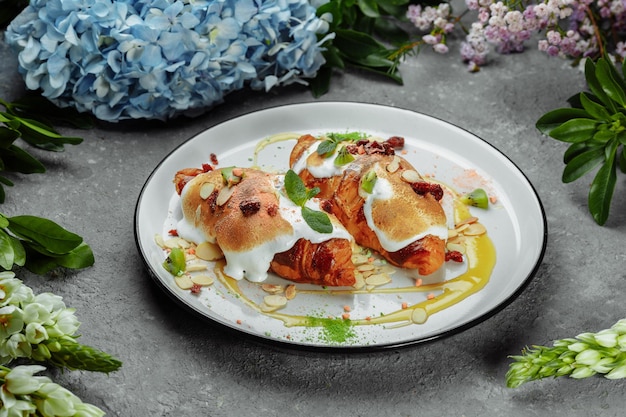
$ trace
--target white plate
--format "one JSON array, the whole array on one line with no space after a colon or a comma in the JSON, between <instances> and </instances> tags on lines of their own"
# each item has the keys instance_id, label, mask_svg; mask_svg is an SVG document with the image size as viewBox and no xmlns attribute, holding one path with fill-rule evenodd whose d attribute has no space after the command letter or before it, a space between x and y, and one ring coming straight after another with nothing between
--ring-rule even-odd
<instances>
[{"instance_id":1,"label":"white plate","mask_svg":"<svg viewBox=\"0 0 626 417\"><path fill-rule=\"evenodd\" d=\"M149 177L140 194L135 212L135 235L138 248L150 272L160 286L176 301L202 317L260 341L296 348L338 351L365 351L416 344L459 332L485 320L509 304L524 288L536 271L544 254L547 236L545 213L535 190L521 171L505 156L486 142L466 131L443 121L411 111L378 105L347 102L314 102L266 109L242 116L217 125L188 140L164 159ZM481 186L498 199L488 210L475 209L475 214L486 227L495 246L497 259L490 281L483 289L460 302L430 317L425 323L402 326L376 325L350 327L350 337L334 337L330 327L301 326L287 327L282 321L257 312L222 286L219 281L196 295L178 288L173 278L162 266L165 255L155 243L155 234L166 234L171 227L172 213L169 202L176 199L172 183L173 176L180 169L208 164L211 152L218 156L220 166L251 166L255 148L260 141L271 135L284 132L317 133L360 131L384 137L404 136L407 152L404 156L421 172L453 186L461 193ZM341 317L345 305L352 306L351 317L380 314L398 305L399 295L360 295L301 297L292 300L294 311L301 315ZM286 170L292 143L283 142L261 151L258 162L265 168Z\"/></svg>"}]
</instances>

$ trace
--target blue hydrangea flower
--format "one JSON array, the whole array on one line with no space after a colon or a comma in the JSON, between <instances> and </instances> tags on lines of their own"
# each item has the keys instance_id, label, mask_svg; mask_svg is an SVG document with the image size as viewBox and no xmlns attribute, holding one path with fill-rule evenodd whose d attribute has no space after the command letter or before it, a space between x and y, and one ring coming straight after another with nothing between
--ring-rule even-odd
<instances>
[{"instance_id":1,"label":"blue hydrangea flower","mask_svg":"<svg viewBox=\"0 0 626 417\"><path fill-rule=\"evenodd\" d=\"M90 112L100 119L113 122L125 119L168 119L181 114L193 114L221 103L228 93L247 87L257 90L268 90L275 86L306 82L306 78L314 77L324 63L323 44L333 35L328 33L328 22L316 16L316 9L306 0L31 0L30 5L6 28L6 41L18 51L19 72L23 75L27 88L38 91L60 107L73 107L82 112Z\"/></svg>"}]
</instances>

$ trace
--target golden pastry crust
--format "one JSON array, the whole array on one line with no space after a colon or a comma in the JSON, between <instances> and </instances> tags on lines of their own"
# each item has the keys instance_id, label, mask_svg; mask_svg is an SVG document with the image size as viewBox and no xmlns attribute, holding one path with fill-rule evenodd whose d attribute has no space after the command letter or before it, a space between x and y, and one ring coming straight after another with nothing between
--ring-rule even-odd
<instances>
[{"instance_id":1,"label":"golden pastry crust","mask_svg":"<svg viewBox=\"0 0 626 417\"><path fill-rule=\"evenodd\" d=\"M175 177L176 188L181 195L181 205L184 217L203 232L211 241L217 243L223 251L244 252L271 241L282 235L294 233L292 225L280 215L279 206L280 202L274 185L275 175L252 169L241 169L241 179L234 185L227 187L221 169L205 172L201 170L181 170ZM350 239L332 238L319 243L312 243L305 239L298 239L294 245L286 251L276 254L270 264L269 269L278 275L294 282L333 286L351 286L355 284L355 267L351 260L352 248ZM226 194L220 193L230 193L229 198L225 199Z\"/></svg>"},{"instance_id":2,"label":"golden pastry crust","mask_svg":"<svg viewBox=\"0 0 626 417\"><path fill-rule=\"evenodd\" d=\"M404 177L406 172L418 174L411 164L403 158L392 154L376 153L355 154L355 160L345 167L342 174L328 178L315 178L306 168L298 173L308 187L319 187L321 191L319 197L329 199L332 203L332 212L353 236L358 244L375 250L393 264L402 268L417 269L420 275L429 275L441 267L445 261L445 241L437 236L430 234L393 253L384 249L375 231L368 225L364 210L365 200L361 186L362 178L371 170L375 170L377 177L389 182L392 192L392 197L388 199L374 199L371 210L374 226L398 243L427 232L432 227L446 227L446 217L443 209L435 197L429 192L417 193L411 182ZM304 135L299 139L290 156L291 167L304 155L306 151L317 139L310 135ZM393 163L398 165L394 168L387 169ZM426 182L420 178L419 182Z\"/></svg>"}]
</instances>

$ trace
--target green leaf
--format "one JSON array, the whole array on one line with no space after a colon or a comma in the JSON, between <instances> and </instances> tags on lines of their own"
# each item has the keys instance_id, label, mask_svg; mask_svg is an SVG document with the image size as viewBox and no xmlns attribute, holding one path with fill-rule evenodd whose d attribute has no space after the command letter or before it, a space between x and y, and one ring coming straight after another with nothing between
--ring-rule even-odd
<instances>
[{"instance_id":1,"label":"green leaf","mask_svg":"<svg viewBox=\"0 0 626 417\"><path fill-rule=\"evenodd\" d=\"M605 160L605 152L603 148L594 148L582 153L571 159L567 164L563 172L562 179L563 183L569 183L574 181L581 177L585 174L602 164Z\"/></svg>"},{"instance_id":2,"label":"green leaf","mask_svg":"<svg viewBox=\"0 0 626 417\"><path fill-rule=\"evenodd\" d=\"M14 258L13 263L19 266L24 266L26 261L26 251L20 240L16 238L11 236L11 242L13 249L14 254Z\"/></svg>"},{"instance_id":3,"label":"green leaf","mask_svg":"<svg viewBox=\"0 0 626 417\"><path fill-rule=\"evenodd\" d=\"M622 149L620 153L619 154L619 162L618 160L620 170L621 172L626 174L626 147L622 147Z\"/></svg>"},{"instance_id":4,"label":"green leaf","mask_svg":"<svg viewBox=\"0 0 626 417\"><path fill-rule=\"evenodd\" d=\"M336 37L333 42L333 43L344 55L350 59L361 61L367 59L368 56L378 53L382 51L386 51L385 47L368 34L354 30L348 30L343 29L335 31Z\"/></svg>"},{"instance_id":5,"label":"green leaf","mask_svg":"<svg viewBox=\"0 0 626 417\"><path fill-rule=\"evenodd\" d=\"M357 3L361 11L364 15L373 18L377 18L381 16L378 9L377 0L357 0Z\"/></svg>"},{"instance_id":6,"label":"green leaf","mask_svg":"<svg viewBox=\"0 0 626 417\"><path fill-rule=\"evenodd\" d=\"M284 184L287 195L292 202L302 208L307 200L307 189L304 183L300 177L292 170L288 170L285 176Z\"/></svg>"},{"instance_id":7,"label":"green leaf","mask_svg":"<svg viewBox=\"0 0 626 417\"><path fill-rule=\"evenodd\" d=\"M8 149L7 148L14 143L13 142L19 138L20 134L18 131L2 126L0 129L0 148Z\"/></svg>"},{"instance_id":8,"label":"green leaf","mask_svg":"<svg viewBox=\"0 0 626 417\"><path fill-rule=\"evenodd\" d=\"M8 227L9 223L9 222L6 216L4 216L1 212L0 214L0 228L3 228L1 229Z\"/></svg>"},{"instance_id":9,"label":"green leaf","mask_svg":"<svg viewBox=\"0 0 626 417\"><path fill-rule=\"evenodd\" d=\"M602 89L606 94L610 98L619 104L623 107L626 106L626 89L624 86L623 81L619 76L615 68L609 60L600 57L596 65L596 76L601 85Z\"/></svg>"},{"instance_id":10,"label":"green leaf","mask_svg":"<svg viewBox=\"0 0 626 417\"><path fill-rule=\"evenodd\" d=\"M329 157L335 152L338 142L334 140L330 139L329 140L325 140L320 143L317 148L316 151L319 155L324 157L327 158Z\"/></svg>"},{"instance_id":11,"label":"green leaf","mask_svg":"<svg viewBox=\"0 0 626 417\"><path fill-rule=\"evenodd\" d=\"M611 100L604 90L601 83L598 78L596 74L596 66L592 59L587 59L585 62L585 77L589 88L594 95L607 107L608 107L611 113L615 113L617 109L613 100Z\"/></svg>"},{"instance_id":12,"label":"green leaf","mask_svg":"<svg viewBox=\"0 0 626 417\"><path fill-rule=\"evenodd\" d=\"M36 147L50 151L60 152L64 150L64 144L78 145L84 140L79 137L69 137L58 134L52 127L40 122L36 120L22 118L18 118L19 125L16 129L20 131L22 139L28 143Z\"/></svg>"},{"instance_id":13,"label":"green leaf","mask_svg":"<svg viewBox=\"0 0 626 417\"><path fill-rule=\"evenodd\" d=\"M306 223L314 230L320 233L332 233L333 227L331 222L328 216L325 212L313 210L303 205L302 210L302 215Z\"/></svg>"},{"instance_id":14,"label":"green leaf","mask_svg":"<svg viewBox=\"0 0 626 417\"><path fill-rule=\"evenodd\" d=\"M582 153L592 149L601 149L604 147L601 145L590 146L588 142L581 142L579 143L574 143L570 145L564 154L563 161L566 164L570 162L573 158Z\"/></svg>"},{"instance_id":15,"label":"green leaf","mask_svg":"<svg viewBox=\"0 0 626 417\"><path fill-rule=\"evenodd\" d=\"M6 270L12 270L14 263L15 255L11 238L7 233L0 229L0 267Z\"/></svg>"},{"instance_id":16,"label":"green leaf","mask_svg":"<svg viewBox=\"0 0 626 417\"><path fill-rule=\"evenodd\" d=\"M52 257L49 257L39 253L27 250L26 261L24 267L34 274L44 275L58 267L58 266Z\"/></svg>"},{"instance_id":17,"label":"green leaf","mask_svg":"<svg viewBox=\"0 0 626 417\"><path fill-rule=\"evenodd\" d=\"M611 121L611 116L605 107L599 104L592 100L583 92L579 94L580 96L581 103L584 109L595 119L603 121Z\"/></svg>"},{"instance_id":18,"label":"green leaf","mask_svg":"<svg viewBox=\"0 0 626 417\"><path fill-rule=\"evenodd\" d=\"M21 118L32 119L38 120L47 125L51 126L58 123L69 125L81 129L90 129L95 126L94 119L91 115L85 113L81 113L71 108L62 108L57 106L41 95L36 93L26 94L13 102L5 104L10 113Z\"/></svg>"},{"instance_id":19,"label":"green leaf","mask_svg":"<svg viewBox=\"0 0 626 417\"><path fill-rule=\"evenodd\" d=\"M329 92L333 69L329 66L323 66L318 72L315 78L309 80L309 85L311 90L314 97L318 98Z\"/></svg>"},{"instance_id":20,"label":"green leaf","mask_svg":"<svg viewBox=\"0 0 626 417\"><path fill-rule=\"evenodd\" d=\"M543 115L536 123L536 128L548 136L551 130L572 119L583 118L587 118L590 116L584 109L566 108L561 108L549 112Z\"/></svg>"},{"instance_id":21,"label":"green leaf","mask_svg":"<svg viewBox=\"0 0 626 417\"><path fill-rule=\"evenodd\" d=\"M40 173L44 173L46 170L44 165L23 149L15 145L11 145L6 149L0 148L0 157L5 163L4 171L17 172L25 174Z\"/></svg>"},{"instance_id":22,"label":"green leaf","mask_svg":"<svg viewBox=\"0 0 626 417\"><path fill-rule=\"evenodd\" d=\"M9 230L17 236L23 239L37 243L51 253L62 255L69 253L80 245L83 241L82 237L68 231L56 223L47 219L34 216L24 215L20 216L9 217Z\"/></svg>"},{"instance_id":23,"label":"green leaf","mask_svg":"<svg viewBox=\"0 0 626 417\"><path fill-rule=\"evenodd\" d=\"M94 255L89 245L82 243L76 248L67 254L55 258L54 261L60 266L71 269L81 269L89 267L93 265L95 261Z\"/></svg>"},{"instance_id":24,"label":"green leaf","mask_svg":"<svg viewBox=\"0 0 626 417\"><path fill-rule=\"evenodd\" d=\"M583 118L578 118L576 119L571 119L551 130L549 135L553 138L565 142L574 143L588 140L593 137L597 127L597 123L595 120Z\"/></svg>"},{"instance_id":25,"label":"green leaf","mask_svg":"<svg viewBox=\"0 0 626 417\"><path fill-rule=\"evenodd\" d=\"M614 146L610 152L606 161L598 171L591 185L588 197L588 207L596 223L603 226L608 218L610 206L616 182L616 147Z\"/></svg>"}]
</instances>

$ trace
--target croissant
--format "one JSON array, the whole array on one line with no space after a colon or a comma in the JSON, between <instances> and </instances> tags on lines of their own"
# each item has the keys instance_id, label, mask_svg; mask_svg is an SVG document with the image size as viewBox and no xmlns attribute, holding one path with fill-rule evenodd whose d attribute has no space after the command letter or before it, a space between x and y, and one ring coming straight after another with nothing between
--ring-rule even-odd
<instances>
[{"instance_id":1,"label":"croissant","mask_svg":"<svg viewBox=\"0 0 626 417\"><path fill-rule=\"evenodd\" d=\"M329 234L318 233L306 225L297 206L280 193L282 176L246 168L228 168L207 171L191 168L176 172L174 182L181 199L182 218L177 225L178 235L197 244L207 241L217 244L224 254L226 262L225 273L236 279L246 278L251 281L258 282L266 280L269 270L281 277L295 282L334 286L351 286L355 284L354 265L352 261L352 237L331 214L333 232Z\"/></svg>"},{"instance_id":2,"label":"croissant","mask_svg":"<svg viewBox=\"0 0 626 417\"><path fill-rule=\"evenodd\" d=\"M421 275L429 275L439 269L445 261L445 243L447 236L446 215L439 201L444 195L441 187L422 178L408 161L395 154L394 148L404 141L399 138L383 142L367 140L339 144L338 149L345 147L342 152L350 154L351 161L340 167L333 160L339 152L334 151L333 158L315 151L322 141L308 134L299 138L290 155L290 165L300 176L307 187L317 187L321 190L318 197L330 200L330 210L348 230L358 244L375 250L395 266L415 270ZM371 191L365 191L368 176L375 184Z\"/></svg>"}]
</instances>

